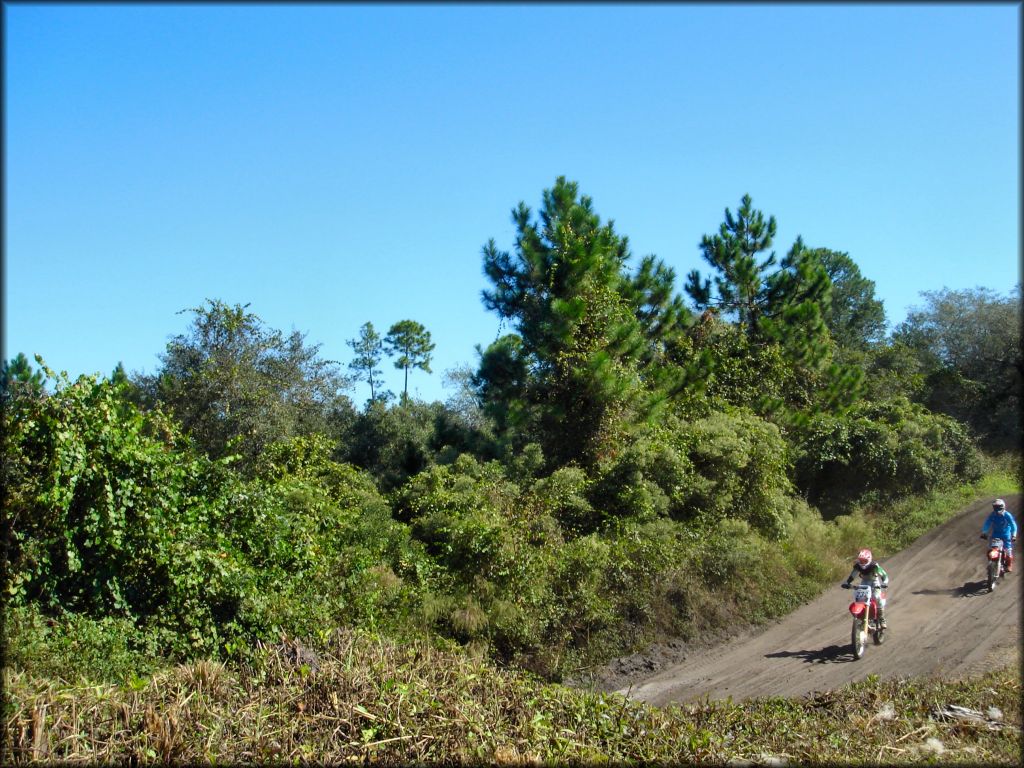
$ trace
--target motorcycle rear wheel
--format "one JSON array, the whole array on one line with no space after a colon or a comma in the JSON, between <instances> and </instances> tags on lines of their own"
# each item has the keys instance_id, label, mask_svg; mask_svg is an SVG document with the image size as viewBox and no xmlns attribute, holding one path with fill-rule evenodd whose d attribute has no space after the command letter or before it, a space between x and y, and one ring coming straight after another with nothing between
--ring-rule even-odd
<instances>
[{"instance_id":1,"label":"motorcycle rear wheel","mask_svg":"<svg viewBox=\"0 0 1024 768\"><path fill-rule=\"evenodd\" d=\"M873 637L875 645L880 645L884 643L886 638L886 629L881 628L877 628L874 633Z\"/></svg>"}]
</instances>

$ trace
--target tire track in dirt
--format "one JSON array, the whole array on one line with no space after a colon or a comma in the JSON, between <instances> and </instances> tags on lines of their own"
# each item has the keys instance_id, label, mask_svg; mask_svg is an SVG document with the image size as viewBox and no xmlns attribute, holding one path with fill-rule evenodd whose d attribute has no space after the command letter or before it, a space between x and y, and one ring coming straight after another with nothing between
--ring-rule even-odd
<instances>
[{"instance_id":1,"label":"tire track in dirt","mask_svg":"<svg viewBox=\"0 0 1024 768\"><path fill-rule=\"evenodd\" d=\"M975 503L950 520L917 539L909 548L881 561L891 578L887 607L888 639L882 646L869 645L862 660L853 660L850 641L852 620L847 609L851 593L836 587L766 629L736 638L721 646L699 652L618 693L656 705L707 699L741 699L769 696L797 696L834 689L874 674L883 679L932 676L954 678L983 671L993 664L1019 658L1023 558L1017 557L1014 573L1006 576L990 595L985 584L985 543L979 537L981 526L991 507L991 499ZM1020 493L1005 496L1008 507L1021 524Z\"/></svg>"}]
</instances>

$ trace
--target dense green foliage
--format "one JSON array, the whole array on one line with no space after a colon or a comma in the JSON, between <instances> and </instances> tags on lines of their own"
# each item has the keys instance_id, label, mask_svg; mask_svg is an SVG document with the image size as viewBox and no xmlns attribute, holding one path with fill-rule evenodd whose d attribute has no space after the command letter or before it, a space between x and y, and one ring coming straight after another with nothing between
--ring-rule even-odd
<instances>
[{"instance_id":1,"label":"dense green foliage","mask_svg":"<svg viewBox=\"0 0 1024 768\"><path fill-rule=\"evenodd\" d=\"M979 473L978 457L963 425L950 418L934 414L903 399L879 403L866 402L859 404L843 418L823 414L816 416L799 431L799 454L794 463L796 478L812 503L844 512L870 488L872 498L886 502L910 492L919 493L949 484L959 478L976 478Z\"/></svg>"},{"instance_id":2,"label":"dense green foliage","mask_svg":"<svg viewBox=\"0 0 1024 768\"><path fill-rule=\"evenodd\" d=\"M370 619L406 592L396 571L417 577L417 556L402 525L395 522L372 480L357 469L329 461L325 438L298 438L272 445L260 455L253 480L232 470L230 459L213 460L197 452L172 421L160 411L144 413L121 398L111 382L84 376L75 382L59 381L52 396L18 401L5 414L5 449L5 472L12 569L9 592L17 602L35 603L54 614L69 612L131 619L142 629L151 629L162 649L182 655L228 652L256 636L268 636L281 628L309 633L335 623Z\"/></svg>"},{"instance_id":3,"label":"dense green foliage","mask_svg":"<svg viewBox=\"0 0 1024 768\"><path fill-rule=\"evenodd\" d=\"M612 223L602 223L588 196L579 196L577 185L560 177L553 188L546 191L537 221L523 202L512 214L517 231L515 253L500 251L492 239L483 249L484 271L494 286L483 293L484 305L510 321L516 333L497 340L483 355L479 376L480 391L512 444L540 443L551 469L574 461L592 467L619 450L632 427L643 422L680 387L682 370L661 364L659 350L671 344L689 315L671 292L672 270L646 259L634 277L625 267L630 255L627 239L615 232Z\"/></svg>"},{"instance_id":4,"label":"dense green foliage","mask_svg":"<svg viewBox=\"0 0 1024 768\"><path fill-rule=\"evenodd\" d=\"M1019 285L1004 297L988 289L924 292L925 306L911 312L906 321L898 326L893 335L895 343L903 345L911 354L916 375L923 379L915 396L931 410L949 415L966 424L990 447L1004 449L1019 445L1021 426L1021 397L1024 384L1024 362L1021 349L1021 296Z\"/></svg>"},{"instance_id":5,"label":"dense green foliage","mask_svg":"<svg viewBox=\"0 0 1024 768\"><path fill-rule=\"evenodd\" d=\"M329 431L333 410L348 407L348 398L340 393L345 383L333 363L320 359L317 345L306 346L303 334L296 331L288 335L265 327L261 319L241 306L229 306L219 301L208 301L206 305L190 310L196 317L189 334L175 336L167 346L158 375L140 379L146 404L165 406L206 453L215 458L238 454L243 465L249 467L264 448L276 439Z\"/></svg>"},{"instance_id":6,"label":"dense green foliage","mask_svg":"<svg viewBox=\"0 0 1024 768\"><path fill-rule=\"evenodd\" d=\"M522 203L512 212L517 235L512 251L484 247L485 305L509 322L510 332L480 352L476 366L451 373L460 390L449 403L425 403L407 395L395 401L378 388L382 354L391 353L398 369L429 371L434 344L425 328L411 319L394 324L383 340L367 322L353 341L352 371L370 386L370 398L358 409L344 392L352 385L301 334L271 330L244 307L213 301L193 310L193 326L170 342L155 375L66 378L18 357L3 366L4 573L15 658L70 676L74 671L52 661L79 636L85 666L106 656L126 668L158 653L180 659L242 656L283 634L316 639L340 627L362 627L399 637L430 633L553 678L662 634L690 634L787 610L814 594L875 531L857 515L981 476L975 438L1004 447L1020 406L1019 313L988 292L929 295L930 305L885 339L882 306L848 254L796 243L779 263L768 250L776 227L744 197L739 211L700 244L715 281L691 274L687 305L674 286L674 271L650 255L633 267L627 239L598 217L591 199L562 177L545 193L537 217ZM755 586L780 568L794 574L789 592L766 594ZM968 329L953 321L955 314L972 318Z\"/></svg>"}]
</instances>

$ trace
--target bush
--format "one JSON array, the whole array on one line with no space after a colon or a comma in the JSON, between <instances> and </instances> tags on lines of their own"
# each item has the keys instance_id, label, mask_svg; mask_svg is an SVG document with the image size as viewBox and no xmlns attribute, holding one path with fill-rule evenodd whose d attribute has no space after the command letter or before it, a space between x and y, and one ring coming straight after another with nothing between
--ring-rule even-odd
<instances>
[{"instance_id":1,"label":"bush","mask_svg":"<svg viewBox=\"0 0 1024 768\"><path fill-rule=\"evenodd\" d=\"M695 478L694 468L688 456L672 445L665 430L652 430L631 443L612 461L606 465L589 494L591 502L598 512L591 521L591 530L619 519L628 518L635 522L648 522L671 515L688 487L693 485Z\"/></svg>"},{"instance_id":2,"label":"bush","mask_svg":"<svg viewBox=\"0 0 1024 768\"><path fill-rule=\"evenodd\" d=\"M550 475L535 482L532 487L534 502L539 508L543 516L552 519L559 532L563 530L570 535L579 535L593 530L600 519L588 499L588 493L593 483L583 470L573 465L553 471ZM551 531L546 538L556 542L558 533ZM547 523L546 527L550 530L551 526Z\"/></svg>"},{"instance_id":3,"label":"bush","mask_svg":"<svg viewBox=\"0 0 1024 768\"><path fill-rule=\"evenodd\" d=\"M922 407L902 398L882 403L859 402L845 418L827 414L817 414L798 432L795 471L797 485L815 505L828 507L837 513L847 511L870 493L878 500L890 500L912 493L922 493L957 480L975 481L981 474L980 458L963 427L950 418L930 413Z\"/></svg>"},{"instance_id":4,"label":"bush","mask_svg":"<svg viewBox=\"0 0 1024 768\"><path fill-rule=\"evenodd\" d=\"M96 618L74 613L59 613L54 616L46 616L35 605L23 606L5 606L4 627L5 667L31 670L34 675L73 684L86 683L122 683L135 676L146 676L160 664L157 655L160 642L156 634L143 632L129 619L110 617Z\"/></svg>"},{"instance_id":5,"label":"bush","mask_svg":"<svg viewBox=\"0 0 1024 768\"><path fill-rule=\"evenodd\" d=\"M676 432L675 439L678 450L683 451L695 469L695 478L691 486L678 493L677 517L686 519L693 518L712 521L727 518L747 521L757 530L776 539L784 536L789 503L788 496L792 489L788 476L788 448L776 426L745 410L713 414L683 426Z\"/></svg>"},{"instance_id":6,"label":"bush","mask_svg":"<svg viewBox=\"0 0 1024 768\"><path fill-rule=\"evenodd\" d=\"M229 652L282 631L314 633L338 623L399 621L414 611L419 581L429 573L430 564L410 540L408 528L392 520L387 505L365 473L328 460L329 445L321 438L302 438L270 448L260 460L262 475L246 481L231 469L229 459L214 462L196 453L174 424L158 412L143 413L122 399L109 381L84 376L73 383L61 379L51 397L14 400L4 414L6 505L11 518L10 595L15 606L36 604L51 617L74 613L100 620L121 619L162 642L161 650L182 657Z\"/></svg>"},{"instance_id":7,"label":"bush","mask_svg":"<svg viewBox=\"0 0 1024 768\"><path fill-rule=\"evenodd\" d=\"M185 585L210 596L224 590L231 565L220 562L220 542L209 535L209 526L220 510L205 504L201 489L217 486L225 468L193 453L174 425L159 413L143 414L122 399L109 381L83 376L73 383L60 379L52 396L39 399L16 399L4 413L4 452L11 534L10 566L12 599L16 602L38 601L48 612L74 611L98 618L110 616L182 630L185 636L210 636L219 598L199 600Z\"/></svg>"}]
</instances>

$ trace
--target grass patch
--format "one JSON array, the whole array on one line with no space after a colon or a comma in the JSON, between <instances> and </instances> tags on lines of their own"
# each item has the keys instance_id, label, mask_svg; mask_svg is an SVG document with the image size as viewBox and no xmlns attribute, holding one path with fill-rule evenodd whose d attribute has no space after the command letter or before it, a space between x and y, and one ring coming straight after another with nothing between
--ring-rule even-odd
<instances>
[{"instance_id":1,"label":"grass patch","mask_svg":"<svg viewBox=\"0 0 1024 768\"><path fill-rule=\"evenodd\" d=\"M7 741L0 756L4 764L39 762L237 763L310 761L387 763L714 762L775 756L803 764L918 762L933 757L949 762L1016 764L1020 753L1020 678L1015 667L960 681L864 681L840 691L791 700L772 698L743 703L717 702L658 709L611 694L577 691L500 669L455 650L440 649L424 641L398 644L364 632L341 632L319 650L315 663L299 663L282 648L266 648L253 665L231 668L203 661L175 667L124 685L67 686L20 671L5 670ZM982 713L979 721L942 715L952 705Z\"/></svg>"}]
</instances>

